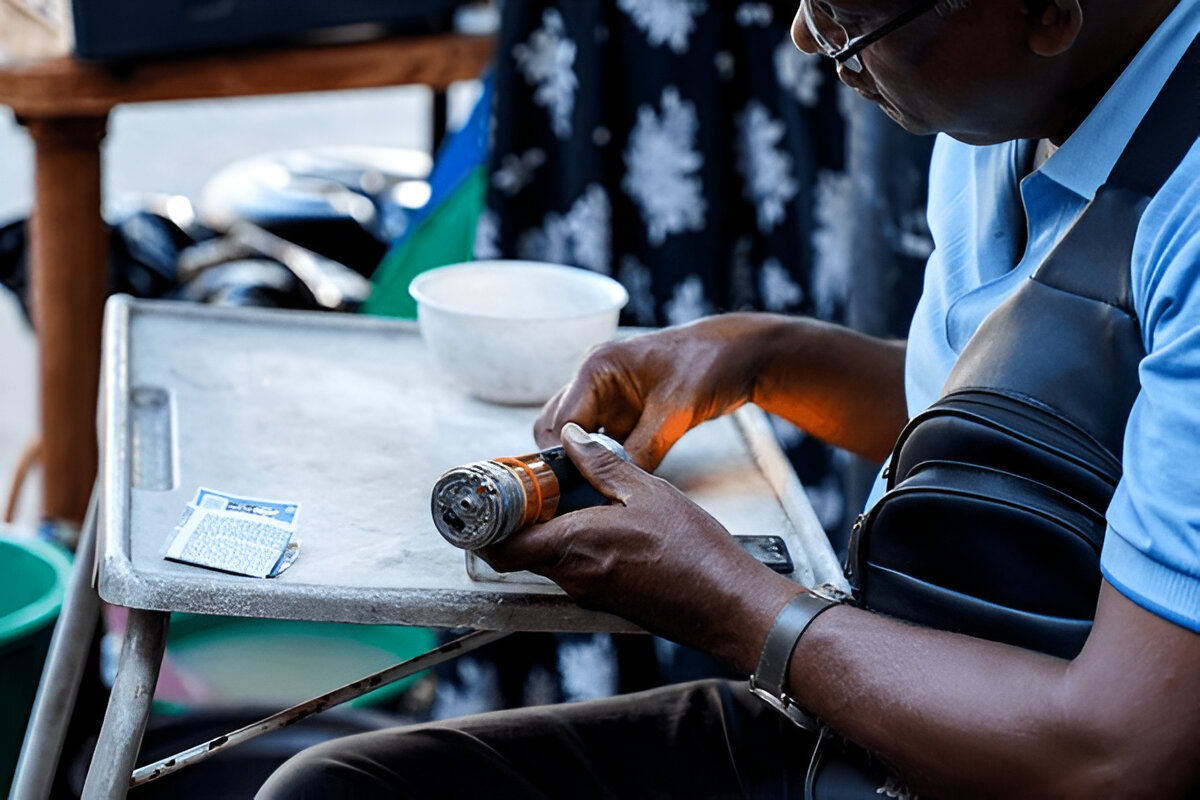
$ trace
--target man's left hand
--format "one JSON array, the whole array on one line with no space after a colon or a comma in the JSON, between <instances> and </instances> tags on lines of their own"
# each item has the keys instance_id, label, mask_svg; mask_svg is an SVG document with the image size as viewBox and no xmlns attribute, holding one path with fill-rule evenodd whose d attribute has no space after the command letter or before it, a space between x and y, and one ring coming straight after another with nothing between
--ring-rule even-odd
<instances>
[{"instance_id":1,"label":"man's left hand","mask_svg":"<svg viewBox=\"0 0 1200 800\"><path fill-rule=\"evenodd\" d=\"M675 641L712 652L749 671L744 653L757 652L774 615L800 588L770 570L746 553L716 520L670 484L625 461L589 438L582 428L569 422L563 429L563 447L587 480L611 501L611 505L580 510L527 529L505 541L480 550L480 555L498 571L530 570L551 578L582 606L611 611Z\"/></svg>"}]
</instances>

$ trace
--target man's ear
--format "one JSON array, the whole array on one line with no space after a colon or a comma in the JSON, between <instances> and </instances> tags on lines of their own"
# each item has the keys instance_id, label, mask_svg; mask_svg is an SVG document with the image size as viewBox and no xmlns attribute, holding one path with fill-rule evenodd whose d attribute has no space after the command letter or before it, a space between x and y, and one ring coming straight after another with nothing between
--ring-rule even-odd
<instances>
[{"instance_id":1,"label":"man's ear","mask_svg":"<svg viewBox=\"0 0 1200 800\"><path fill-rule=\"evenodd\" d=\"M1026 0L1027 18L1030 27L1028 37L1030 49L1039 56L1051 57L1060 55L1070 48L1075 41L1082 26L1083 16L1080 0Z\"/></svg>"}]
</instances>

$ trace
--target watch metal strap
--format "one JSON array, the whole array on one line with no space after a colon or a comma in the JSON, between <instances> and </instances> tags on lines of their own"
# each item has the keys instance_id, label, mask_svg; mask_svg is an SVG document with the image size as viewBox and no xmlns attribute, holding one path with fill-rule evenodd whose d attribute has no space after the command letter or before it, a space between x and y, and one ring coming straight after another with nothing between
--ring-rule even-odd
<instances>
[{"instance_id":1,"label":"watch metal strap","mask_svg":"<svg viewBox=\"0 0 1200 800\"><path fill-rule=\"evenodd\" d=\"M765 641L758 665L749 680L749 690L802 728L815 731L818 727L817 721L788 695L786 690L788 667L792 654L802 634L818 615L839 603L840 599L827 598L810 591L804 591L788 602L777 615Z\"/></svg>"}]
</instances>

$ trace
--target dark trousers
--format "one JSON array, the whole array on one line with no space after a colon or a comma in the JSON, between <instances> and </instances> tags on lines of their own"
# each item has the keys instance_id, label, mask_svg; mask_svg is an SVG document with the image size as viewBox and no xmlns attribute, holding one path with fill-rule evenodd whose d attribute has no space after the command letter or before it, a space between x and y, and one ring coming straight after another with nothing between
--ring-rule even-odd
<instances>
[{"instance_id":1,"label":"dark trousers","mask_svg":"<svg viewBox=\"0 0 1200 800\"><path fill-rule=\"evenodd\" d=\"M259 791L259 800L334 798L572 798L803 798L809 765L819 737L796 727L750 694L740 682L709 680L594 701L525 708L352 736L313 747L285 763ZM816 779L817 798L879 798L887 778L864 753L837 746Z\"/></svg>"}]
</instances>

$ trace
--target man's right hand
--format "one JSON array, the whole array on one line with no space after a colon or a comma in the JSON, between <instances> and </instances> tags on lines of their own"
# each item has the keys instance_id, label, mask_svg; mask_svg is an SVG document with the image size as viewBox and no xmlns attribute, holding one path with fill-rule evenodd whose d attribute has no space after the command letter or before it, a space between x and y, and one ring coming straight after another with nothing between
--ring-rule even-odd
<instances>
[{"instance_id":1,"label":"man's right hand","mask_svg":"<svg viewBox=\"0 0 1200 800\"><path fill-rule=\"evenodd\" d=\"M540 447L557 446L562 425L572 421L589 431L601 430L621 442L636 464L653 471L674 443L693 426L730 412L751 399L765 349L757 345L772 319L765 315L727 314L602 345L590 354L573 380L548 401L535 424L534 435Z\"/></svg>"},{"instance_id":2,"label":"man's right hand","mask_svg":"<svg viewBox=\"0 0 1200 800\"><path fill-rule=\"evenodd\" d=\"M540 447L557 446L562 425L571 421L592 432L601 430L619 441L638 465L652 471L675 442L690 429L750 402L795 424L813 436L876 462L885 459L907 418L903 385L904 343L865 336L836 325L805 318L759 313L730 313L600 346L591 354L573 380L548 401L535 424L534 435Z\"/></svg>"}]
</instances>

